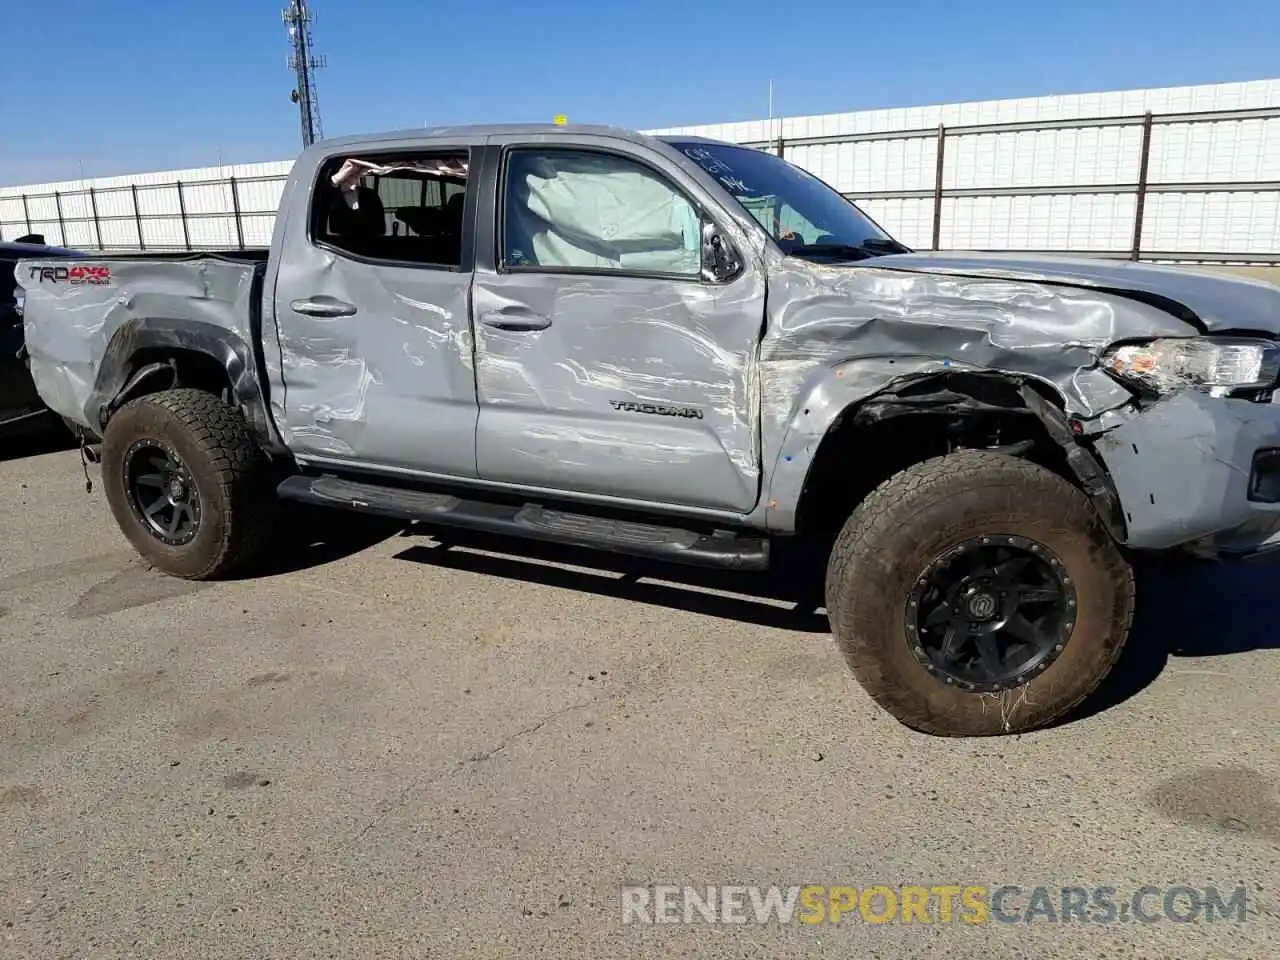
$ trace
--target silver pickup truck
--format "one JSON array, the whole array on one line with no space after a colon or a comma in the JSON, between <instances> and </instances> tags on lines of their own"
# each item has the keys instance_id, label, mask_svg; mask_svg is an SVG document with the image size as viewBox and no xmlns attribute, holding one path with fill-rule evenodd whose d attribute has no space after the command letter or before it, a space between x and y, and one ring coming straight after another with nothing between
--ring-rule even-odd
<instances>
[{"instance_id":1,"label":"silver pickup truck","mask_svg":"<svg viewBox=\"0 0 1280 960\"><path fill-rule=\"evenodd\" d=\"M24 261L25 337L38 393L100 452L104 489L118 524L145 559L176 577L214 578L247 564L266 543L276 497L702 565L760 571L780 537L827 550L825 603L834 637L866 691L904 724L940 735L982 735L1029 730L1067 713L1101 683L1127 639L1134 601L1132 552L1177 549L1244 556L1280 546L1280 288L1201 272L1098 260L911 252L825 183L767 152L695 138L656 139L608 127L504 126L425 130L322 142L301 154L285 187L270 250L245 255Z\"/></svg>"}]
</instances>

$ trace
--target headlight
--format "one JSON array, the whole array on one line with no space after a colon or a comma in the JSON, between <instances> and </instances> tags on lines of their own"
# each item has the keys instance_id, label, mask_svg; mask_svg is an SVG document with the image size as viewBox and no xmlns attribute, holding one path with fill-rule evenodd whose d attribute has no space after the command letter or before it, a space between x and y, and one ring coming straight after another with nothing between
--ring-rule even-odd
<instances>
[{"instance_id":1,"label":"headlight","mask_svg":"<svg viewBox=\"0 0 1280 960\"><path fill-rule=\"evenodd\" d=\"M1158 393L1167 393L1183 387L1203 388L1218 393L1238 389L1259 389L1273 386L1280 371L1280 345L1270 340L1204 337L1154 340L1146 343L1112 348L1103 356L1103 364L1117 377Z\"/></svg>"}]
</instances>

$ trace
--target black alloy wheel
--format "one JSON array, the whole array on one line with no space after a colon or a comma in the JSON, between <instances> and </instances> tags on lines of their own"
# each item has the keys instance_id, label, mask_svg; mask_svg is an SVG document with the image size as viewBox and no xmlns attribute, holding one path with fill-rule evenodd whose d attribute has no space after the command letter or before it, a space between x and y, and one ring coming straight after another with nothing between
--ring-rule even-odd
<instances>
[{"instance_id":1,"label":"black alloy wheel","mask_svg":"<svg viewBox=\"0 0 1280 960\"><path fill-rule=\"evenodd\" d=\"M152 536L169 546L181 546L193 540L199 531L201 518L201 501L198 489L187 467L173 449L157 440L141 439L131 445L125 455L123 480L131 509Z\"/></svg>"},{"instance_id":2,"label":"black alloy wheel","mask_svg":"<svg viewBox=\"0 0 1280 960\"><path fill-rule=\"evenodd\" d=\"M914 464L885 481L852 512L831 550L825 585L826 604L836 642L861 686L901 722L917 730L943 736L987 736L1028 732L1064 717L1095 691L1116 663L1130 630L1134 597L1133 570L1087 494L1044 466L1000 452L962 450Z\"/></svg>"},{"instance_id":3,"label":"black alloy wheel","mask_svg":"<svg viewBox=\"0 0 1280 960\"><path fill-rule=\"evenodd\" d=\"M985 536L969 538L941 554L920 574L907 605L908 640L917 659L942 682L973 692L991 692L1018 686L1051 665L1065 648L1076 617L1076 594L1063 562L1045 545L1020 536Z\"/></svg>"},{"instance_id":4,"label":"black alloy wheel","mask_svg":"<svg viewBox=\"0 0 1280 960\"><path fill-rule=\"evenodd\" d=\"M101 461L104 493L120 529L144 560L163 573L192 580L216 580L247 569L270 541L276 513L275 476L270 460L249 428L243 412L215 394L192 388L180 388L139 396L125 403L108 421L103 436Z\"/></svg>"}]
</instances>

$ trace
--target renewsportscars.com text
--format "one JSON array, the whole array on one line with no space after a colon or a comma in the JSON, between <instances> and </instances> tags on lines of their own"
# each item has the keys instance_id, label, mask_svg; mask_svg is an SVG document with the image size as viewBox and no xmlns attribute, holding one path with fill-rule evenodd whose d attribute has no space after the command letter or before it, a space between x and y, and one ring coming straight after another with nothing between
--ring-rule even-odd
<instances>
[{"instance_id":1,"label":"renewsportscars.com text","mask_svg":"<svg viewBox=\"0 0 1280 960\"><path fill-rule=\"evenodd\" d=\"M621 892L622 923L766 923L837 924L841 922L951 924L1087 923L1091 924L1138 923L1244 922L1248 917L1246 888L1144 885L1128 891L1111 886L1034 886L976 884L968 885L777 886L715 885L701 887L668 885L624 887Z\"/></svg>"}]
</instances>

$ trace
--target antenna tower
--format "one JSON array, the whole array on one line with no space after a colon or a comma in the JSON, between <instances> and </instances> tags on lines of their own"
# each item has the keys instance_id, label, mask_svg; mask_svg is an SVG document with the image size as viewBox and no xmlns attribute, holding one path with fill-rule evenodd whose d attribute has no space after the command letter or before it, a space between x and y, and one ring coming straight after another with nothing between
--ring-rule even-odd
<instances>
[{"instance_id":1,"label":"antenna tower","mask_svg":"<svg viewBox=\"0 0 1280 960\"><path fill-rule=\"evenodd\" d=\"M288 61L289 68L295 72L297 80L295 88L291 91L291 101L299 105L302 140L305 148L323 137L314 78L314 72L327 66L326 57L314 55L311 31L312 15L305 0L292 0L282 12L282 20L286 24L292 48Z\"/></svg>"}]
</instances>

